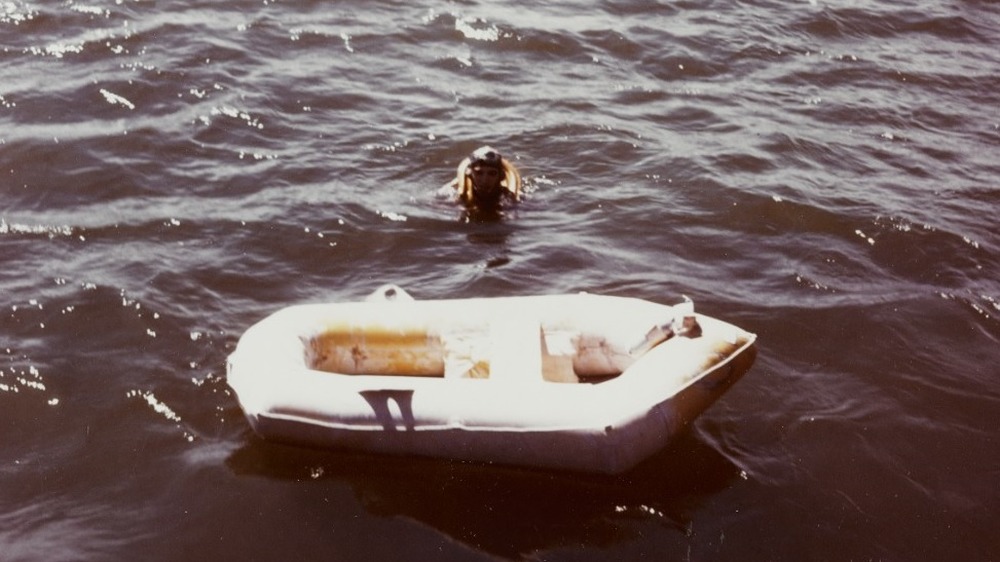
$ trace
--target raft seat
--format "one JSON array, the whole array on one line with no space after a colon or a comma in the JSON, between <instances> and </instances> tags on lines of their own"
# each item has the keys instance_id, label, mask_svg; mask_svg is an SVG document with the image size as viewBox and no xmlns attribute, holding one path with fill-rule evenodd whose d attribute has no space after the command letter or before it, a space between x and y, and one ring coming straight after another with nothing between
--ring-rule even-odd
<instances>
[{"instance_id":1,"label":"raft seat","mask_svg":"<svg viewBox=\"0 0 1000 562\"><path fill-rule=\"evenodd\" d=\"M490 327L490 356L489 379L499 381L543 381L543 336L540 322L536 319L516 317L503 317L492 321Z\"/></svg>"}]
</instances>

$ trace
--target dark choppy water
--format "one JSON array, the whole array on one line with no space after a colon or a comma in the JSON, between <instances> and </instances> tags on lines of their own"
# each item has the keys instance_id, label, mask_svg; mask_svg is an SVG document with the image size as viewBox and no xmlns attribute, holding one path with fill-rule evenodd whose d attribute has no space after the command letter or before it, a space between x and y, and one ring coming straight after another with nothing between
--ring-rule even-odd
<instances>
[{"instance_id":1,"label":"dark choppy water","mask_svg":"<svg viewBox=\"0 0 1000 562\"><path fill-rule=\"evenodd\" d=\"M1000 329L1000 6L989 1L725 2L562 1L535 8L489 2L196 2L11 0L0 7L0 560L488 560L1000 560L1000 450L998 444ZM621 478L602 478L296 449L266 444L252 437L224 380L224 361L244 328L290 302L357 299L385 281L399 283L419 298L513 295L583 290L672 302L687 293L703 310L759 333L761 353L753 370L668 450ZM457 209L431 196L464 154L485 141L505 149L529 180L529 199L500 223L465 223Z\"/></svg>"}]
</instances>

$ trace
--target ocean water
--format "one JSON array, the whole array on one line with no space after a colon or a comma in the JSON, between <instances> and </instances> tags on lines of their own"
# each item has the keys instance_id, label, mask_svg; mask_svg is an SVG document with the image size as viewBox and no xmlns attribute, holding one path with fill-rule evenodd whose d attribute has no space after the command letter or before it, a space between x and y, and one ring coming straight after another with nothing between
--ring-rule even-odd
<instances>
[{"instance_id":1,"label":"ocean water","mask_svg":"<svg viewBox=\"0 0 1000 562\"><path fill-rule=\"evenodd\" d=\"M1000 449L997 442L1000 389L1000 6L989 1L723 2L562 1L528 6L478 1L357 2L11 1L0 9L0 560L883 560L997 560L1000 556ZM604 477L296 448L254 438L225 380L225 359L249 325L287 304L357 299L390 281L422 299L589 291L673 303L688 295L700 310L758 333L760 354L752 370L670 446L628 474ZM525 201L495 221L471 215L434 195L467 152L492 143L520 167L527 184Z\"/></svg>"}]
</instances>

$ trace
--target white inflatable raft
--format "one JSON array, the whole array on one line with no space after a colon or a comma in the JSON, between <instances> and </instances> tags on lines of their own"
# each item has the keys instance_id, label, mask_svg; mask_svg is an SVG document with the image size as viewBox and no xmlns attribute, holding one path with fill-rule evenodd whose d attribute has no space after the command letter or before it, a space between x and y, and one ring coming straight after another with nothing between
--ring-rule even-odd
<instances>
[{"instance_id":1,"label":"white inflatable raft","mask_svg":"<svg viewBox=\"0 0 1000 562\"><path fill-rule=\"evenodd\" d=\"M750 368L755 356L755 335L730 324L695 313L690 302L668 306L637 299L586 294L417 301L397 287L387 285L363 302L300 305L282 309L249 328L228 360L228 379L254 431L265 439L326 447L604 473L624 472L663 447L678 432L718 398Z\"/></svg>"}]
</instances>

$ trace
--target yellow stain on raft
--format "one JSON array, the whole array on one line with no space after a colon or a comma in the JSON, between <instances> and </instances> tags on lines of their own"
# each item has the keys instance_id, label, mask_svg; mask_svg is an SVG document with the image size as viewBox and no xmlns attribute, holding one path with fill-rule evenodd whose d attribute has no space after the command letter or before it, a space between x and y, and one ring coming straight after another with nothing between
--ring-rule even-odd
<instances>
[{"instance_id":1,"label":"yellow stain on raft","mask_svg":"<svg viewBox=\"0 0 1000 562\"><path fill-rule=\"evenodd\" d=\"M432 333L425 326L391 326L367 324L361 326L345 323L327 325L308 341L307 358L311 368L332 373L418 376L444 376L444 350L440 336Z\"/></svg>"}]
</instances>

